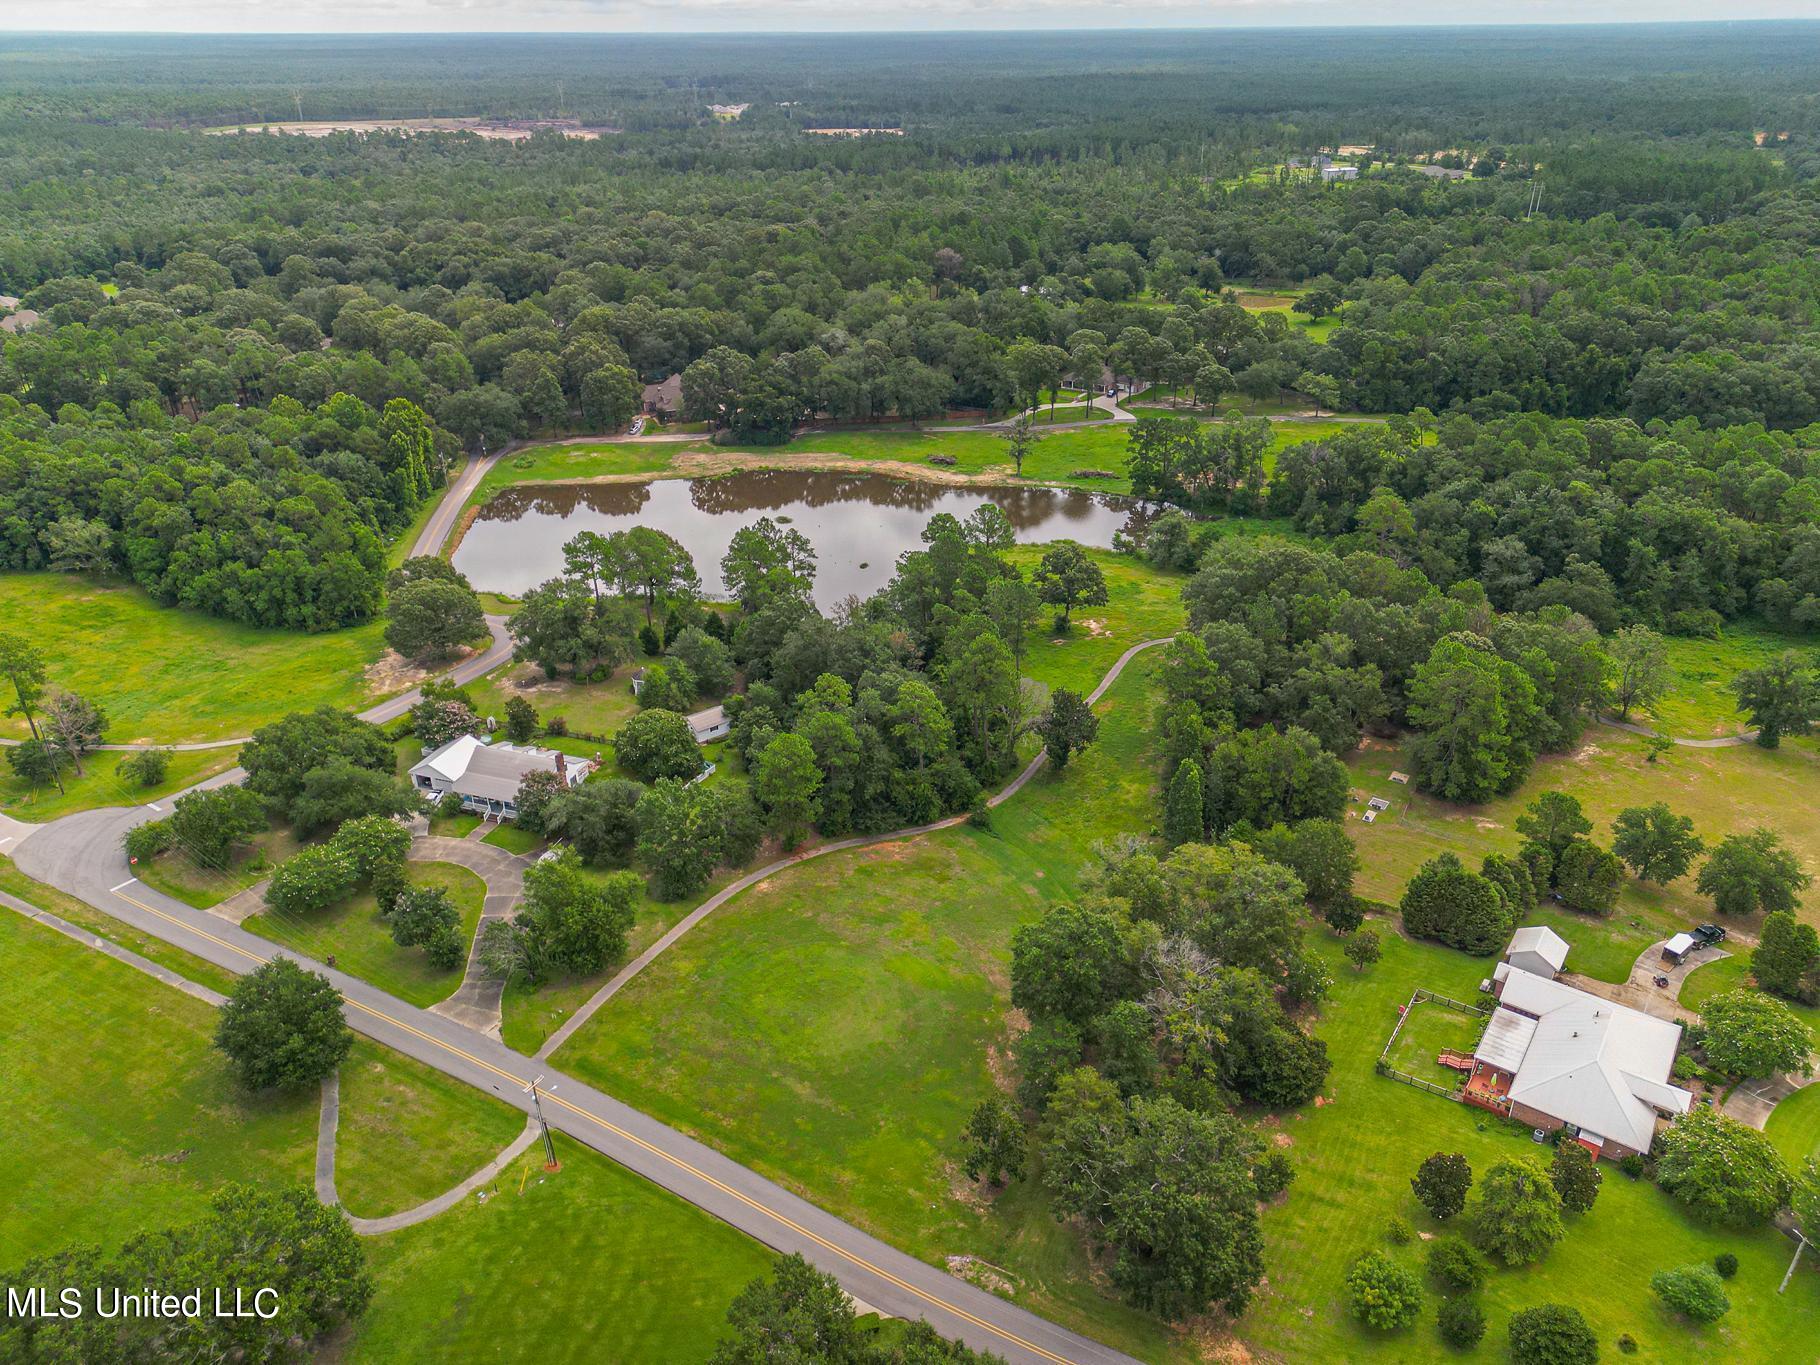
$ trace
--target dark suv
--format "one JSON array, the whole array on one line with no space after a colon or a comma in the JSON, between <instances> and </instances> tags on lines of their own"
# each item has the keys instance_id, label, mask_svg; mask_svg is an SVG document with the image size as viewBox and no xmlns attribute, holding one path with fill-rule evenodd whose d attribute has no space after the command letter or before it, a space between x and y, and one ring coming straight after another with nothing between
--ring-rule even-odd
<instances>
[{"instance_id":1,"label":"dark suv","mask_svg":"<svg viewBox=\"0 0 1820 1365\"><path fill-rule=\"evenodd\" d=\"M1723 927L1710 923L1706 923L1692 931L1692 937L1703 947L1712 947L1723 941L1726 936L1726 931Z\"/></svg>"}]
</instances>

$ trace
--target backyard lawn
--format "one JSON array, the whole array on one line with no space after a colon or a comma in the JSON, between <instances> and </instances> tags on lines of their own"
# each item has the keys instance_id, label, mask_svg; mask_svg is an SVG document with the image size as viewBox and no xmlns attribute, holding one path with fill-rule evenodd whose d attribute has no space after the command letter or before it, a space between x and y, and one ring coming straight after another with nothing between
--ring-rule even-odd
<instances>
[{"instance_id":1,"label":"backyard lawn","mask_svg":"<svg viewBox=\"0 0 1820 1365\"><path fill-rule=\"evenodd\" d=\"M398 947L371 894L363 892L323 911L306 916L266 909L246 919L241 927L321 962L333 955L338 968L412 1004L427 1007L453 993L463 977L462 966L445 971L432 967L421 949ZM485 896L485 881L468 869L447 863L412 862L407 865L407 878L413 886L443 888L461 915L462 941L472 942Z\"/></svg>"},{"instance_id":2,"label":"backyard lawn","mask_svg":"<svg viewBox=\"0 0 1820 1365\"><path fill-rule=\"evenodd\" d=\"M317 1094L247 1097L238 1091L212 1041L215 1009L10 911L0 909L0 955L8 965L0 980L0 1007L7 1019L0 1096L8 1117L0 1141L0 1266L87 1241L112 1249L129 1236L198 1216L212 1191L225 1181L304 1181L310 1177L315 1142Z\"/></svg>"},{"instance_id":3,"label":"backyard lawn","mask_svg":"<svg viewBox=\"0 0 1820 1365\"><path fill-rule=\"evenodd\" d=\"M706 1361L722 1331L728 1304L749 1281L768 1272L773 1256L765 1248L584 1147L557 1136L561 1172L547 1175L539 1146L502 1173L485 1202L471 1198L430 1221L365 1243L379 1289L371 1308L351 1329L340 1357L350 1362L515 1359L661 1365Z\"/></svg>"},{"instance_id":4,"label":"backyard lawn","mask_svg":"<svg viewBox=\"0 0 1820 1365\"><path fill-rule=\"evenodd\" d=\"M90 579L50 573L0 574L0 617L11 631L28 637L43 654L51 685L75 691L101 707L109 719L108 742L191 742L243 736L290 711L329 705L361 708L380 698L366 681L366 671L384 652L381 624L318 634L259 629L159 605L137 587L101 585ZM22 717L0 717L0 735L17 737L28 733Z\"/></svg>"},{"instance_id":5,"label":"backyard lawn","mask_svg":"<svg viewBox=\"0 0 1820 1365\"><path fill-rule=\"evenodd\" d=\"M1386 1061L1393 1069L1451 1090L1461 1082L1463 1073L1440 1065L1436 1059L1444 1049L1470 1057L1484 1030L1488 1016L1438 999L1424 999L1408 1007L1399 1027L1394 1023L1385 1029L1385 1038L1390 1039L1392 1027L1396 1029L1394 1041L1389 1043Z\"/></svg>"},{"instance_id":6,"label":"backyard lawn","mask_svg":"<svg viewBox=\"0 0 1820 1365\"><path fill-rule=\"evenodd\" d=\"M608 681L584 684L566 676L550 680L536 664L526 663L499 670L466 686L478 713L504 721L506 701L519 697L531 703L545 722L556 716L564 719L571 731L612 736L639 708L631 690L631 673L636 665L629 663L615 670Z\"/></svg>"},{"instance_id":7,"label":"backyard lawn","mask_svg":"<svg viewBox=\"0 0 1820 1365\"><path fill-rule=\"evenodd\" d=\"M339 1124L336 1153L336 1189L344 1206L356 1216L377 1217L415 1207L467 1178L519 1135L524 1125L523 1114L486 1094L417 1061L360 1039L341 1068Z\"/></svg>"},{"instance_id":8,"label":"backyard lawn","mask_svg":"<svg viewBox=\"0 0 1820 1365\"><path fill-rule=\"evenodd\" d=\"M1011 932L1072 892L1094 841L1123 832L1146 833L1155 822L1149 688L1157 655L1136 661L1102 703L1100 742L1059 775L1046 774L993 814L991 833L971 826L831 855L779 874L731 901L668 951L556 1054L555 1063L709 1142L927 1260L966 1251L1012 1273L1021 1303L1152 1359L1192 1358L1159 1322L1108 1300L1097 1287L1075 1235L1053 1223L1040 1199L1006 1195L1007 1218L992 1218L961 1192L954 1166L959 1131L972 1107L990 1092L1007 1042L1008 949Z\"/></svg>"}]
</instances>

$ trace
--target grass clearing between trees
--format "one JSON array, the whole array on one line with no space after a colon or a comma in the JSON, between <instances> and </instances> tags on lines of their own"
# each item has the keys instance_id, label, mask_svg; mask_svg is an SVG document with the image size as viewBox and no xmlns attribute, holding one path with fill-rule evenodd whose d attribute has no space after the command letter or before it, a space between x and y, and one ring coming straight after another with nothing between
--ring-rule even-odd
<instances>
[{"instance_id":1,"label":"grass clearing between trees","mask_svg":"<svg viewBox=\"0 0 1820 1365\"><path fill-rule=\"evenodd\" d=\"M173 850L133 868L140 881L197 909L209 909L269 876L276 865L298 851L303 846L288 827L277 827L260 832L245 844L234 848L227 868L208 867L198 863L180 850Z\"/></svg>"},{"instance_id":2,"label":"grass clearing between trees","mask_svg":"<svg viewBox=\"0 0 1820 1365\"><path fill-rule=\"evenodd\" d=\"M8 910L0 913L0 952L8 966L0 978L0 1005L6 1016L5 1064L0 1067L0 1099L8 1116L0 1141L0 1267L86 1241L113 1248L129 1236L199 1216L212 1192L225 1181L288 1182L309 1180L315 1144L317 1094L248 1097L238 1089L213 1044L215 1009Z\"/></svg>"},{"instance_id":3,"label":"grass clearing between trees","mask_svg":"<svg viewBox=\"0 0 1820 1365\"><path fill-rule=\"evenodd\" d=\"M471 1197L437 1218L365 1243L379 1287L374 1303L344 1339L342 1358L350 1362L515 1358L560 1361L610 1360L628 1365L666 1365L706 1361L721 1333L728 1304L749 1281L769 1270L773 1255L758 1243L559 1134L560 1172L546 1175L540 1145L500 1174L485 1202Z\"/></svg>"},{"instance_id":4,"label":"grass clearing between trees","mask_svg":"<svg viewBox=\"0 0 1820 1365\"><path fill-rule=\"evenodd\" d=\"M1820 747L1811 739L1787 741L1777 750L1744 745L1715 749L1675 748L1649 764L1643 738L1606 726L1589 727L1574 752L1541 757L1516 793L1473 807L1444 803L1389 779L1390 771L1414 772L1406 742L1372 741L1348 758L1355 797L1345 824L1361 854L1358 894L1393 905L1420 864L1443 851L1453 851L1472 867L1488 852L1512 853L1521 841L1513 822L1539 793L1559 789L1577 798L1594 826L1593 839L1609 847L1612 820L1623 807L1665 802L1678 814L1689 816L1709 848L1727 835L1761 826L1774 830L1807 869L1820 873ZM1694 890L1698 864L1689 874L1662 888L1626 877L1615 914L1604 921L1549 906L1542 916L1575 946L1567 967L1609 980L1653 940L1713 918L1712 902ZM1371 826L1356 818L1367 796L1383 796L1392 803ZM1810 896L1802 917L1820 924L1820 901Z\"/></svg>"},{"instance_id":5,"label":"grass clearing between trees","mask_svg":"<svg viewBox=\"0 0 1820 1365\"><path fill-rule=\"evenodd\" d=\"M521 1133L523 1114L478 1090L417 1061L361 1039L341 1067L339 1124L336 1155L336 1187L343 1205L358 1216L377 1217L406 1210L445 1192L480 1168Z\"/></svg>"},{"instance_id":6,"label":"grass clearing between trees","mask_svg":"<svg viewBox=\"0 0 1820 1365\"><path fill-rule=\"evenodd\" d=\"M293 711L328 705L359 709L380 698L366 681L366 670L385 652L380 622L320 635L254 628L158 604L141 589L53 573L0 573L0 616L8 630L28 638L42 653L52 686L72 690L104 709L109 743L199 742L247 735L259 725ZM0 735L17 738L29 733L22 717L0 717Z\"/></svg>"},{"instance_id":7,"label":"grass clearing between trees","mask_svg":"<svg viewBox=\"0 0 1820 1365\"><path fill-rule=\"evenodd\" d=\"M719 910L655 962L554 1056L556 1064L720 1148L837 1213L938 1265L945 1254L970 1253L1019 1277L1018 1301L1071 1326L1153 1359L1192 1359L1160 1322L1108 1300L1096 1286L1074 1233L1055 1224L1039 1194L1017 1189L1000 1199L1001 1218L983 1210L954 1167L959 1133L972 1107L992 1092L1008 1040L1008 952L1012 931L1072 893L1095 840L1148 827L1156 820L1149 686L1158 656L1137 659L1101 703L1100 741L1059 775L1045 774L994 813L992 833L968 826L827 856L769 878Z\"/></svg>"},{"instance_id":8,"label":"grass clearing between trees","mask_svg":"<svg viewBox=\"0 0 1820 1365\"><path fill-rule=\"evenodd\" d=\"M1740 734L1750 729L1748 717L1738 711L1730 683L1742 672L1765 665L1792 648L1808 655L1812 648L1812 638L1781 633L1759 622L1741 621L1726 625L1717 639L1669 637L1665 641L1670 672L1669 689L1654 709L1655 728L1672 735L1688 738L1704 738ZM1633 716L1633 720L1649 724L1651 717Z\"/></svg>"},{"instance_id":9,"label":"grass clearing between trees","mask_svg":"<svg viewBox=\"0 0 1820 1365\"><path fill-rule=\"evenodd\" d=\"M410 1003L424 1008L450 995L462 981L462 967L442 971L432 967L422 949L398 947L370 892L362 892L328 909L308 915L284 914L268 908L244 920L242 928L324 963L332 955L338 968ZM410 862L405 872L411 886L446 890L461 916L460 933L464 943L472 943L484 900L486 883L475 873L450 863Z\"/></svg>"}]
</instances>

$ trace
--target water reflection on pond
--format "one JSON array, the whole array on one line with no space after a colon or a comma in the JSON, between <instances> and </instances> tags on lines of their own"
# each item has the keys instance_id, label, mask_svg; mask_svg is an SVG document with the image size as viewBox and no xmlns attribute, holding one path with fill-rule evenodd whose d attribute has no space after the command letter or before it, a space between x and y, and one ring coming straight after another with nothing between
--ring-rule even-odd
<instances>
[{"instance_id":1,"label":"water reflection on pond","mask_svg":"<svg viewBox=\"0 0 1820 1365\"><path fill-rule=\"evenodd\" d=\"M645 482L518 486L504 490L484 506L458 546L454 561L479 590L517 595L562 572L562 544L583 529L607 533L643 524L669 533L692 554L707 595L724 596L718 564L736 530L764 515L787 522L810 541L817 554L816 600L825 610L850 594L869 596L890 581L900 552L921 547L920 534L931 517L944 512L963 519L988 501L1002 507L1022 542L1072 539L1088 546L1109 548L1117 531L1139 531L1155 511L1138 500L1071 489L957 486L840 472L758 470L712 478Z\"/></svg>"}]
</instances>

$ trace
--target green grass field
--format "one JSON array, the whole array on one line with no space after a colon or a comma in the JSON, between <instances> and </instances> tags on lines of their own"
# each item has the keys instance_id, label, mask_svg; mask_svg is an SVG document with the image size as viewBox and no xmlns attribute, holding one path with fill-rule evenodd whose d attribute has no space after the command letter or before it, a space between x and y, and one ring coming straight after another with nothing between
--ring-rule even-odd
<instances>
[{"instance_id":1,"label":"green grass field","mask_svg":"<svg viewBox=\"0 0 1820 1365\"><path fill-rule=\"evenodd\" d=\"M26 876L10 859L0 854L0 891L130 950L197 983L225 994L232 989L235 974L141 931L65 893Z\"/></svg>"},{"instance_id":2,"label":"green grass field","mask_svg":"<svg viewBox=\"0 0 1820 1365\"><path fill-rule=\"evenodd\" d=\"M10 912L0 912L0 952L9 964L0 988L8 1028L0 1095L11 1118L0 1136L0 1267L86 1241L111 1249L133 1234L199 1216L212 1192L226 1181L309 1182L315 1151L318 1099L315 1088L291 1096L247 1098L235 1089L212 1045L215 1010ZM331 1358L366 1361L482 1357L506 1339L548 1361L596 1360L608 1341L612 1360L655 1364L706 1359L732 1297L771 1263L768 1251L586 1149L559 1140L564 1170L546 1178L536 1152L499 1179L495 1198L465 1203L425 1224L363 1243L379 1289L366 1315L330 1347ZM416 1204L471 1173L521 1130L518 1113L398 1055L359 1041L344 1070L337 1185L355 1213L371 1214Z\"/></svg>"},{"instance_id":3,"label":"green grass field","mask_svg":"<svg viewBox=\"0 0 1820 1365\"><path fill-rule=\"evenodd\" d=\"M111 752L97 752L84 757L85 774L78 778L71 769L63 774L64 791L60 793L54 785L24 783L9 766L0 772L0 808L14 818L30 822L50 821L75 812L113 806L131 806L158 802L234 765L237 760L237 747L203 751L171 752L165 781L149 788L116 772L131 755Z\"/></svg>"},{"instance_id":4,"label":"green grass field","mask_svg":"<svg viewBox=\"0 0 1820 1365\"><path fill-rule=\"evenodd\" d=\"M326 705L362 707L377 699L364 682L365 671L384 651L380 624L316 635L254 628L158 605L139 588L100 585L89 579L46 573L0 574L0 617L10 630L31 639L44 656L51 684L75 691L101 707L110 719L106 737L110 742L190 742L242 736L290 711ZM0 718L0 734L17 737L28 733L21 717Z\"/></svg>"},{"instance_id":5,"label":"green grass field","mask_svg":"<svg viewBox=\"0 0 1820 1365\"><path fill-rule=\"evenodd\" d=\"M482 841L517 855L528 854L542 844L541 837L513 824L501 824L485 835Z\"/></svg>"},{"instance_id":6,"label":"green grass field","mask_svg":"<svg viewBox=\"0 0 1820 1365\"><path fill-rule=\"evenodd\" d=\"M1809 1086L1777 1104L1768 1121L1765 1130L1792 1169L1799 1170L1809 1157L1820 1159L1820 1086Z\"/></svg>"},{"instance_id":7,"label":"green grass field","mask_svg":"<svg viewBox=\"0 0 1820 1365\"><path fill-rule=\"evenodd\" d=\"M1079 1243L1034 1199L1012 1200L1017 1212L1001 1221L959 1196L954 1162L959 1131L974 1104L991 1092L1005 1046L1010 933L1072 890L1093 841L1125 830L1145 831L1155 820L1149 725L1155 654L1140 657L1102 704L1100 743L1061 774L1042 777L994 814L992 833L969 827L833 855L780 874L731 902L667 952L556 1055L556 1064L687 1130L926 1259L968 1251L1022 1278L1021 1302L1150 1358L1191 1359L1159 1323L1108 1300L1095 1286Z\"/></svg>"},{"instance_id":8,"label":"green grass field","mask_svg":"<svg viewBox=\"0 0 1820 1365\"><path fill-rule=\"evenodd\" d=\"M1130 556L1090 549L1089 554L1100 566L1107 581L1108 601L1104 606L1077 607L1065 635L1053 632L1053 608L1042 609L1025 648L1023 673L1048 687L1065 687L1086 695L1125 650L1145 640L1169 637L1182 628L1187 618L1180 596L1183 576L1159 571ZM1042 559L1042 546L1015 546L1006 557L1028 576Z\"/></svg>"},{"instance_id":9,"label":"green grass field","mask_svg":"<svg viewBox=\"0 0 1820 1365\"><path fill-rule=\"evenodd\" d=\"M299 1096L246 1097L237 1090L213 1045L214 1009L9 911L0 911L0 951L8 966L0 978L0 1006L7 1020L0 1093L7 1115L0 1147L0 1266L85 1241L113 1247L130 1235L196 1216L216 1186L228 1181L306 1181L312 1168L317 1108L315 1090Z\"/></svg>"},{"instance_id":10,"label":"green grass field","mask_svg":"<svg viewBox=\"0 0 1820 1365\"><path fill-rule=\"evenodd\" d=\"M1755 622L1735 622L1725 627L1717 639L1669 637L1666 645L1671 672L1670 689L1653 710L1656 727L1669 734L1693 739L1741 733L1749 729L1748 717L1738 712L1731 684L1739 673L1763 665L1791 648L1808 654L1813 649L1812 637L1783 634ZM1633 717L1648 724L1649 717Z\"/></svg>"},{"instance_id":11,"label":"green grass field","mask_svg":"<svg viewBox=\"0 0 1820 1365\"><path fill-rule=\"evenodd\" d=\"M379 1289L374 1304L346 1337L340 1358L353 1362L520 1359L660 1365L707 1360L722 1329L727 1306L748 1281L768 1271L772 1254L728 1226L680 1202L599 1155L558 1136L561 1172L546 1176L539 1147L502 1174L486 1202L471 1199L430 1221L367 1243Z\"/></svg>"},{"instance_id":12,"label":"green grass field","mask_svg":"<svg viewBox=\"0 0 1820 1365\"><path fill-rule=\"evenodd\" d=\"M315 915L301 916L266 910L245 919L242 928L323 962L332 955L339 968L415 1005L430 1006L453 992L462 979L462 967L441 971L431 966L421 949L397 946L370 893L362 893ZM485 882L475 873L452 864L413 862L406 869L411 885L445 889L462 916L461 931L464 942L472 942L485 894Z\"/></svg>"},{"instance_id":13,"label":"green grass field","mask_svg":"<svg viewBox=\"0 0 1820 1365\"><path fill-rule=\"evenodd\" d=\"M1820 867L1820 747L1812 740L1789 741L1775 751L1748 745L1706 750L1677 747L1653 764L1646 762L1643 739L1609 727L1590 727L1576 752L1541 758L1517 793L1472 808L1442 803L1387 779L1393 768L1408 772L1412 766L1401 746L1374 740L1350 759L1355 799L1351 814L1362 808L1365 795L1385 796L1392 804L1370 827L1351 817L1346 822L1364 861L1356 889L1365 897L1394 904L1411 874L1428 858L1449 849L1474 865L1488 851L1513 852L1520 841L1513 821L1539 792L1557 788L1578 797L1595 826L1594 838L1608 845L1612 818L1624 807L1661 801L1693 819L1695 829L1711 845L1728 833L1764 826L1774 830L1809 869ZM1567 966L1617 980L1623 952L1633 956L1654 939L1712 918L1712 903L1695 891L1693 873L1662 888L1627 878L1614 917L1601 921L1556 910L1568 927L1560 930L1576 948ZM1802 913L1820 923L1820 902L1813 902ZM1590 957L1606 969L1597 971L1583 962Z\"/></svg>"},{"instance_id":14,"label":"green grass field","mask_svg":"<svg viewBox=\"0 0 1820 1365\"><path fill-rule=\"evenodd\" d=\"M578 683L567 677L548 679L537 665L528 663L501 669L467 686L480 715L504 719L506 701L519 697L533 704L544 721L561 716L571 731L611 735L639 710L630 688L630 675L636 664L625 664L602 683Z\"/></svg>"},{"instance_id":15,"label":"green grass field","mask_svg":"<svg viewBox=\"0 0 1820 1365\"><path fill-rule=\"evenodd\" d=\"M409 1209L444 1192L483 1166L522 1131L524 1119L517 1110L424 1064L360 1039L341 1069L339 1126L336 1149L336 1186L343 1205L353 1214L372 1218Z\"/></svg>"}]
</instances>

